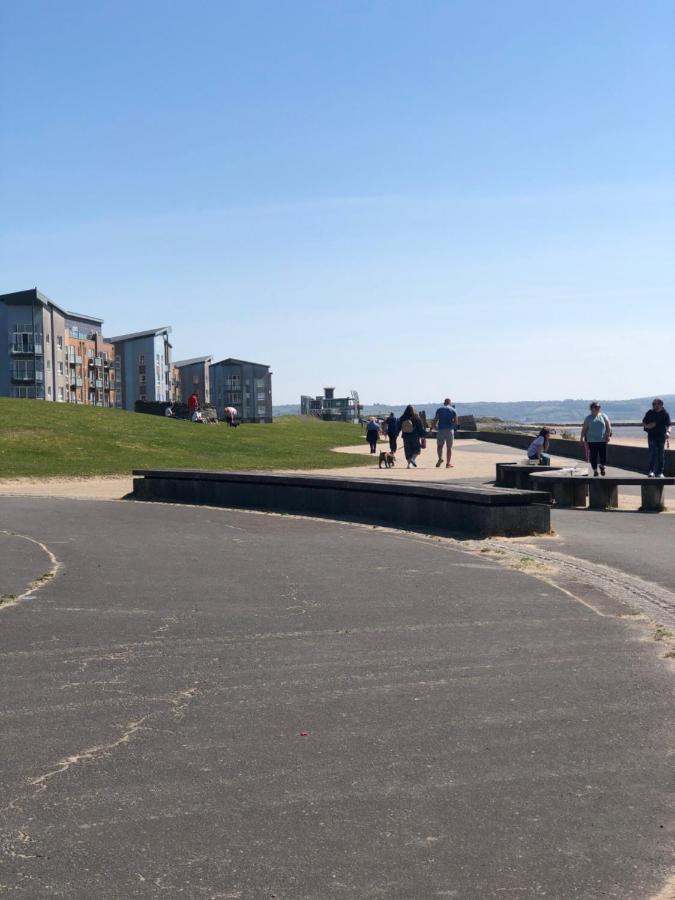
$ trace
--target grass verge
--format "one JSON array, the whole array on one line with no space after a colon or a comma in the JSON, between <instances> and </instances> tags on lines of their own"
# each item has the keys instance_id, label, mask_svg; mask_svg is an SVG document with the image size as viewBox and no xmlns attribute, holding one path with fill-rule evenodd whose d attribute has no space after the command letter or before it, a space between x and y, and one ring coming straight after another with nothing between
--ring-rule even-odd
<instances>
[{"instance_id":1,"label":"grass verge","mask_svg":"<svg viewBox=\"0 0 675 900\"><path fill-rule=\"evenodd\" d=\"M128 474L135 468L195 468L231 470L327 468L346 467L363 464L362 456L331 453L333 447L361 443L363 438L360 426L294 416L282 417L267 425L243 425L234 430L222 425L211 426L118 410L37 401L0 398L0 477L71 477Z\"/></svg>"}]
</instances>

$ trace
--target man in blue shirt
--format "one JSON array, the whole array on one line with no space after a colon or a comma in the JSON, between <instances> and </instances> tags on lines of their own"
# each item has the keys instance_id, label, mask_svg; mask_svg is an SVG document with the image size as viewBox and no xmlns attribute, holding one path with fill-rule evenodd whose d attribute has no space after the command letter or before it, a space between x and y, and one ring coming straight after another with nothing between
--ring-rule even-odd
<instances>
[{"instance_id":1,"label":"man in blue shirt","mask_svg":"<svg viewBox=\"0 0 675 900\"><path fill-rule=\"evenodd\" d=\"M447 448L446 463L446 468L454 467L451 462L454 433L457 427L457 413L453 406L450 398L445 398L443 407L439 407L436 412L435 417L432 423L432 429L437 429L437 446L438 460L435 467L441 467L443 460L443 453L444 447Z\"/></svg>"}]
</instances>

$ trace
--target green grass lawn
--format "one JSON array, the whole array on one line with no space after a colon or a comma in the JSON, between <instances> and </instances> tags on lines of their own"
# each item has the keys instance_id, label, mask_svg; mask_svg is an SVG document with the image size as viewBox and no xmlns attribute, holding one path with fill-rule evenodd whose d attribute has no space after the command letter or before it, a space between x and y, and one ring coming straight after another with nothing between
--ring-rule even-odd
<instances>
[{"instance_id":1,"label":"green grass lawn","mask_svg":"<svg viewBox=\"0 0 675 900\"><path fill-rule=\"evenodd\" d=\"M222 425L199 425L186 421L110 409L37 401L0 398L0 477L39 476L83 476L129 474L133 468L170 467L240 470L344 467L363 463L363 456L331 453L332 447L364 443L361 427L350 424L322 422L316 419L291 416L276 419L274 424L242 425L235 430Z\"/></svg>"}]
</instances>

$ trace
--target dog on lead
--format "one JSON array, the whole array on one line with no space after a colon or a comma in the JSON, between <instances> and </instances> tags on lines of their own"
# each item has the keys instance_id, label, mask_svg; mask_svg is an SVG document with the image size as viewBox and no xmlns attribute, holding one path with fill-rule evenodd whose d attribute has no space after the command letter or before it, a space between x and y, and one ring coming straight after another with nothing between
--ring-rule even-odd
<instances>
[{"instance_id":1,"label":"dog on lead","mask_svg":"<svg viewBox=\"0 0 675 900\"><path fill-rule=\"evenodd\" d=\"M390 451L381 450L379 456L378 468L382 468L383 464L387 468L394 468L396 459L394 453Z\"/></svg>"}]
</instances>

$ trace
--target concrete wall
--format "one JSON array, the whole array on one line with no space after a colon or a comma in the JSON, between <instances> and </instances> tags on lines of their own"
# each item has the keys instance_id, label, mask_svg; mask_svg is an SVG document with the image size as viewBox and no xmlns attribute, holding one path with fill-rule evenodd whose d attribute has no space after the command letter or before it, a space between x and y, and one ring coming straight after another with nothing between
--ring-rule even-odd
<instances>
[{"instance_id":1,"label":"concrete wall","mask_svg":"<svg viewBox=\"0 0 675 900\"><path fill-rule=\"evenodd\" d=\"M648 453L646 435L645 436L645 447L637 447L615 444L610 441L608 449L608 465L647 474L648 468ZM526 450L532 440L532 436L514 433L480 431L475 433L475 437L480 440ZM584 460L584 453L581 444L577 441L552 438L550 442L550 450L552 454L579 460ZM675 477L675 450L667 450L664 474Z\"/></svg>"},{"instance_id":2,"label":"concrete wall","mask_svg":"<svg viewBox=\"0 0 675 900\"><path fill-rule=\"evenodd\" d=\"M165 471L140 470L135 473L134 494L136 498L306 514L322 517L381 524L424 532L480 536L499 535L517 536L548 532L550 528L550 511L547 494L528 491L513 491L482 486L396 483L363 479L346 479L327 476L290 476L249 473Z\"/></svg>"}]
</instances>

